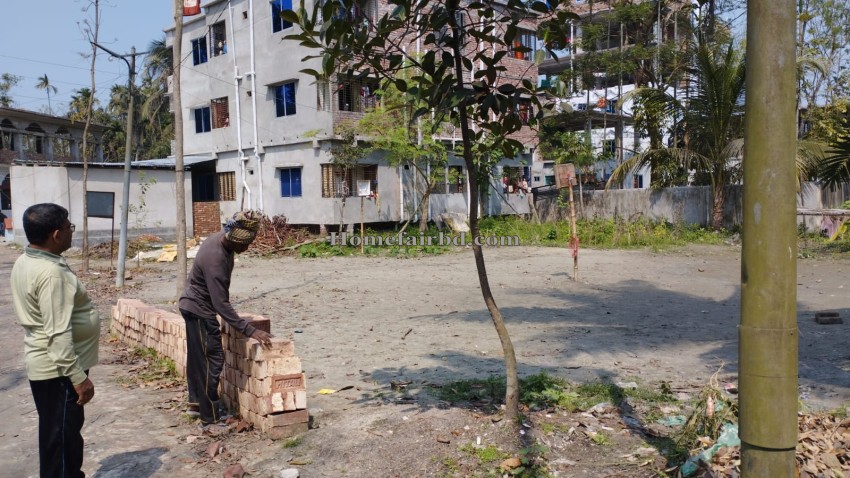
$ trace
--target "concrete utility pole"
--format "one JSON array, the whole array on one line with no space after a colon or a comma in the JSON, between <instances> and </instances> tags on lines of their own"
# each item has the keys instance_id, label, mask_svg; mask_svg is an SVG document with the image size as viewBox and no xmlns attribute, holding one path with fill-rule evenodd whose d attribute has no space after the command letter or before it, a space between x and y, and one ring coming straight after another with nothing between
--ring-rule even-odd
<instances>
[{"instance_id":1,"label":"concrete utility pole","mask_svg":"<svg viewBox=\"0 0 850 478\"><path fill-rule=\"evenodd\" d=\"M739 329L740 435L742 442L742 478L782 478L795 476L795 452L797 441L797 400L798 344L796 306L796 171L795 162L796 140L795 108L796 78L795 39L796 12L794 0L748 0L746 70L746 123L745 128L741 324Z\"/></svg>"},{"instance_id":2,"label":"concrete utility pole","mask_svg":"<svg viewBox=\"0 0 850 478\"><path fill-rule=\"evenodd\" d=\"M120 227L118 261L116 276L116 288L122 288L124 284L126 255L128 238L127 237L130 181L133 137L134 103L135 65L136 56L147 54L148 52L137 53L133 46L129 54L121 55L95 42L90 42L95 46L105 51L113 57L123 59L129 68L128 87L129 103L127 117L127 123L125 135L125 151L123 193Z\"/></svg>"},{"instance_id":3,"label":"concrete utility pole","mask_svg":"<svg viewBox=\"0 0 850 478\"><path fill-rule=\"evenodd\" d=\"M183 140L183 120L181 90L182 43L183 27L183 10L184 4L183 0L174 0L174 10L175 32L173 43L172 93L172 106L174 111L175 163L176 211L176 237L178 270L177 277L176 297L179 298L184 288L187 275L186 236L186 217L185 198Z\"/></svg>"}]
</instances>

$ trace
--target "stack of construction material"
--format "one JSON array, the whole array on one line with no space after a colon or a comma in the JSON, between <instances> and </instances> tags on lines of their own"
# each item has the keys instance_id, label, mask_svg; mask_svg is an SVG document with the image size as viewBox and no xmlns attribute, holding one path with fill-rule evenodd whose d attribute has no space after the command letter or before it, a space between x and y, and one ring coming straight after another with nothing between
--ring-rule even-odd
<instances>
[{"instance_id":1,"label":"stack of construction material","mask_svg":"<svg viewBox=\"0 0 850 478\"><path fill-rule=\"evenodd\" d=\"M123 342L135 346L153 349L161 356L167 357L175 362L177 372L185 377L186 369L186 346L185 323L181 315L159 309L148 305L141 301L132 299L119 299L116 305L112 307L112 320L110 326L110 331Z\"/></svg>"},{"instance_id":2,"label":"stack of construction material","mask_svg":"<svg viewBox=\"0 0 850 478\"><path fill-rule=\"evenodd\" d=\"M221 385L222 397L226 405L271 438L281 438L305 432L308 427L309 415L306 409L306 380L301 368L301 361L294 353L294 342L273 337L271 347L264 348L255 340L246 337L223 322L222 333L225 350L225 361ZM131 299L119 299L117 305L112 307L111 332L126 344L154 349L159 355L170 358L175 362L178 373L185 376L186 368L186 346L185 323L180 315L149 306L140 301ZM257 315L243 316L256 328L270 333L270 320Z\"/></svg>"},{"instance_id":3,"label":"stack of construction material","mask_svg":"<svg viewBox=\"0 0 850 478\"><path fill-rule=\"evenodd\" d=\"M309 418L306 403L306 382L301 366L301 361L294 353L294 342L287 340L273 338L271 346L264 349L257 341L245 337L238 331L223 323L223 340L225 344L225 364L222 385L223 399L228 406L272 438L277 438L306 432ZM240 314L245 318L256 328L270 333L270 320L261 316Z\"/></svg>"}]
</instances>

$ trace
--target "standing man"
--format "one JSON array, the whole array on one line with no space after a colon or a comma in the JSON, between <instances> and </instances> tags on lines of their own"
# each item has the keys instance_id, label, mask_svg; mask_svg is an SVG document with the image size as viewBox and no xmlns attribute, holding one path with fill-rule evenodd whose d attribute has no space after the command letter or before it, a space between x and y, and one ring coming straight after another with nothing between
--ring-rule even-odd
<instances>
[{"instance_id":1,"label":"standing man","mask_svg":"<svg viewBox=\"0 0 850 478\"><path fill-rule=\"evenodd\" d=\"M216 314L245 336L258 340L264 347L271 344L271 335L250 325L248 321L238 316L229 301L229 289L234 263L234 255L245 251L254 240L260 225L260 217L258 213L249 210L237 213L226 222L223 230L208 237L199 248L179 303L180 311L186 323L187 347L187 378L190 402L197 402L203 428L220 420L221 414L218 389L224 361L224 353L220 328Z\"/></svg>"},{"instance_id":2,"label":"standing man","mask_svg":"<svg viewBox=\"0 0 850 478\"><path fill-rule=\"evenodd\" d=\"M23 213L23 227L29 244L13 266L11 274L11 286L15 311L19 322L25 330L24 345L26 369L39 419L39 458L41 478L80 478L86 475L81 471L83 460L83 440L81 431L84 421L84 406L94 396L94 385L88 377L88 370L97 363L100 320L83 285L70 269L61 254L70 248L75 227L68 219L68 211L59 205L44 203L31 206Z\"/></svg>"}]
</instances>

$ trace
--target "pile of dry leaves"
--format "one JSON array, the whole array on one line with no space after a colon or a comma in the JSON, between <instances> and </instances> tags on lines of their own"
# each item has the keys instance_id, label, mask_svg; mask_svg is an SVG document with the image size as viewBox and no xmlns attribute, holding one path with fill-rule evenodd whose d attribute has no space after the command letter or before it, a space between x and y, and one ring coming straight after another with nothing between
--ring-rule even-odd
<instances>
[{"instance_id":1,"label":"pile of dry leaves","mask_svg":"<svg viewBox=\"0 0 850 478\"><path fill-rule=\"evenodd\" d=\"M850 475L850 418L843 418L828 414L819 414L799 413L798 418L799 431L796 452L796 460L800 478L844 478ZM698 472L692 476L699 478L740 477L740 447L723 447L713 456L710 464L702 463ZM698 441L707 449L713 445L712 440L704 437Z\"/></svg>"}]
</instances>

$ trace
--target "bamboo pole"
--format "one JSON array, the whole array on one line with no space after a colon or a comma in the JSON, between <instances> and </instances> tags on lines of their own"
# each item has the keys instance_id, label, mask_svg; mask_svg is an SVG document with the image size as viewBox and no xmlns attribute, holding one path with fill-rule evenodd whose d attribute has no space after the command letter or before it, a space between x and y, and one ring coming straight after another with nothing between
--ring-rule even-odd
<instances>
[{"instance_id":1,"label":"bamboo pole","mask_svg":"<svg viewBox=\"0 0 850 478\"><path fill-rule=\"evenodd\" d=\"M741 294L741 324L739 328L740 435L742 442L742 478L782 478L795 476L795 452L797 441L797 398L798 346L796 304L796 204L795 155L796 147L795 98L796 81L795 58L795 0L748 0L746 73L747 91L744 160L744 195Z\"/></svg>"}]
</instances>

